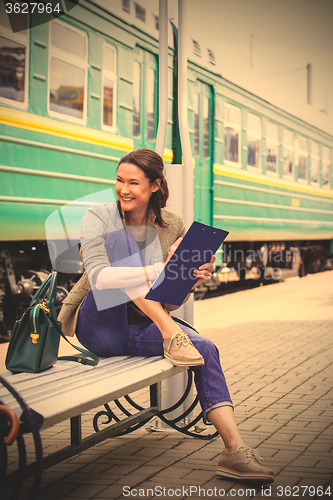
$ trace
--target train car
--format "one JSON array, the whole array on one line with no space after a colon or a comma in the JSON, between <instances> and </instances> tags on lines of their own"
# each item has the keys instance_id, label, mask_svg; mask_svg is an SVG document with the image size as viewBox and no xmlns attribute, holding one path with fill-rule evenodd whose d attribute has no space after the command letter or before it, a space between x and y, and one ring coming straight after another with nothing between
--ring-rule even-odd
<instances>
[{"instance_id":1,"label":"train car","mask_svg":"<svg viewBox=\"0 0 333 500\"><path fill-rule=\"evenodd\" d=\"M224 263L236 269L241 279L245 278L247 271L253 267L264 269L268 266L279 269L294 266L301 276L308 272L314 272L324 268L327 259L333 254L333 218L332 163L333 137L317 128L257 97L205 68L189 62L189 119L195 165L194 170L194 216L196 220L228 230L230 234L224 248Z\"/></svg>"},{"instance_id":2,"label":"train car","mask_svg":"<svg viewBox=\"0 0 333 500\"><path fill-rule=\"evenodd\" d=\"M23 18L26 24L21 31L13 32L2 1L0 5L0 125L1 129L0 204L1 215L0 270L0 323L1 335L5 336L51 268L45 226L45 221L53 214L62 217L67 204L97 193L105 193L95 199L106 201L115 183L116 166L123 155L135 148L146 147L154 149L157 129L158 81L158 29L154 37L128 24L91 2L83 1L60 17L55 16L43 24L34 23L35 12ZM65 297L75 272L82 272L79 261L76 268L59 276L58 303ZM164 161L169 164L172 160L172 107L170 106ZM173 52L170 48L170 81L172 85ZM61 235L55 235L53 245L61 245Z\"/></svg>"},{"instance_id":3,"label":"train car","mask_svg":"<svg viewBox=\"0 0 333 500\"><path fill-rule=\"evenodd\" d=\"M45 220L57 219L63 231L51 238L54 247L77 248L77 234L70 238L66 232L66 206L76 207L79 215L91 201L110 199L115 181L115 169L120 157L128 151L142 147L154 149L158 117L158 6L153 2L132 3L127 1L81 0L75 8L58 17L56 11L47 23L33 23L36 13L31 13L21 31L13 33L3 3L0 3L0 123L1 130L0 201L1 218L0 253L0 334L5 337L35 291L52 267L52 246L46 233ZM193 157L194 191L194 219L229 230L228 242L220 253L219 264L237 268L240 276L253 267L262 268L291 266L294 260L302 273L320 268L332 251L333 225L332 157L333 141L332 136L243 89L222 77L215 64L213 50L209 50L204 64L198 57L199 44L191 39L188 67L188 118ZM164 163L181 163L177 126L176 84L177 31L174 27L175 40L168 50L168 120ZM59 305L81 269L76 252L74 259L69 255L70 269L60 274L58 301ZM144 7L156 5L150 12Z\"/></svg>"}]
</instances>

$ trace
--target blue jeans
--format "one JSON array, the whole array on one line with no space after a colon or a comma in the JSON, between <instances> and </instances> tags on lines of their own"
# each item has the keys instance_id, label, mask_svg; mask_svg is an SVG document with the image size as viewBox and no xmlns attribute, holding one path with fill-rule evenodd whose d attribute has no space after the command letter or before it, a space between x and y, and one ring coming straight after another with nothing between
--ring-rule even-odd
<instances>
[{"instance_id":1,"label":"blue jeans","mask_svg":"<svg viewBox=\"0 0 333 500\"><path fill-rule=\"evenodd\" d=\"M95 299L92 292L89 292L80 309L76 332L78 338L83 346L101 356L106 357L123 355L144 356L164 356L163 339L160 331L153 322L128 324L127 317L127 303L101 310L97 309L95 298L101 298L103 302L112 297L113 290L106 290L98 291L94 290ZM208 423L206 416L209 411L220 406L233 406L224 374L221 367L218 350L214 343L197 332L189 326L178 323L179 327L187 334L193 344L203 357L205 361L204 365L190 368L194 373L194 378L200 402L203 412L204 422ZM133 267L144 266L140 251L132 235L123 230L119 230L112 233L105 242L105 246L112 265L117 267L117 262L127 257L134 257L131 261Z\"/></svg>"}]
</instances>

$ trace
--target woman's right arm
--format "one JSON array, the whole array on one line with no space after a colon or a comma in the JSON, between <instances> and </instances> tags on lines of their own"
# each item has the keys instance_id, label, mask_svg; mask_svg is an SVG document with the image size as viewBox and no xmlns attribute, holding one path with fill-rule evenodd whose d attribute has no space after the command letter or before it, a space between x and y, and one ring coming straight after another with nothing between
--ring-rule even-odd
<instances>
[{"instance_id":1,"label":"woman's right arm","mask_svg":"<svg viewBox=\"0 0 333 500\"><path fill-rule=\"evenodd\" d=\"M105 247L105 240L112 230L113 225L109 223L110 215L107 211L107 207L103 205L97 205L87 210L82 220L81 227L81 247L84 265L86 270L91 287L100 289L136 287L147 283L147 280L153 280L157 277L153 266L141 267L121 267L111 266Z\"/></svg>"},{"instance_id":2,"label":"woman's right arm","mask_svg":"<svg viewBox=\"0 0 333 500\"><path fill-rule=\"evenodd\" d=\"M111 288L125 288L136 287L147 283L147 280L151 281L157 278L156 277L154 266L140 267L113 267L109 266L101 269L97 275L95 283L95 287L100 290ZM147 275L145 272L146 269Z\"/></svg>"},{"instance_id":3,"label":"woman's right arm","mask_svg":"<svg viewBox=\"0 0 333 500\"><path fill-rule=\"evenodd\" d=\"M169 338L180 329L173 319L162 306L161 303L146 299L145 296L148 292L148 287L146 283L136 287L125 288L125 292L141 311L147 315L156 325L159 329L163 338ZM183 237L179 237L171 247L167 258L165 264L166 265L181 241Z\"/></svg>"}]
</instances>

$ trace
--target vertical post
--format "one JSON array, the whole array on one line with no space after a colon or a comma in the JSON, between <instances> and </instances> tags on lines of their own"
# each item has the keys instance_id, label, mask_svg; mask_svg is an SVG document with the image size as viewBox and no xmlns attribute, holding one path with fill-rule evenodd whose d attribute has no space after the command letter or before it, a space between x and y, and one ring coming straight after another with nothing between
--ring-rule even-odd
<instances>
[{"instance_id":1,"label":"vertical post","mask_svg":"<svg viewBox=\"0 0 333 500\"><path fill-rule=\"evenodd\" d=\"M253 69L253 40L254 35L251 34L250 37L250 69Z\"/></svg>"},{"instance_id":2,"label":"vertical post","mask_svg":"<svg viewBox=\"0 0 333 500\"><path fill-rule=\"evenodd\" d=\"M183 165L174 164L166 166L166 175L170 188L170 196L167 207L168 209L177 213L183 217L186 227L190 226L193 220L193 176L192 157L190 141L188 130L187 115L187 48L186 11L187 2L183 0L178 0L178 111L181 147L183 156ZM160 383L159 390L159 406L163 409L170 407L183 396L187 383L187 373L183 372L168 379ZM177 317L185 320L191 323L193 322L193 297L191 297L186 304L177 310ZM167 416L172 419L185 411L193 401L193 392L189 393L188 400L183 403L182 407L175 410ZM164 20L161 13L165 16L167 24L167 12L164 4L162 12L161 6L164 2L160 0L160 30ZM155 423L155 430L160 430L171 429L165 424L157 420ZM161 155L161 146L159 140L156 143L156 150ZM160 94L162 91L162 83L160 80ZM163 115L160 111L160 119ZM167 115L164 122L167 123ZM167 81L167 72L165 78Z\"/></svg>"},{"instance_id":3,"label":"vertical post","mask_svg":"<svg viewBox=\"0 0 333 500\"><path fill-rule=\"evenodd\" d=\"M187 0L178 0L178 90L178 98L179 126L183 157L183 202L182 213L186 228L189 228L193 221L193 177L192 154L188 127L187 84L188 86L187 77ZM184 311L184 319L189 322L193 322L193 299L192 296L183 307Z\"/></svg>"},{"instance_id":4,"label":"vertical post","mask_svg":"<svg viewBox=\"0 0 333 500\"><path fill-rule=\"evenodd\" d=\"M168 0L159 0L159 116L157 136L156 140L155 151L163 158L166 137L168 114Z\"/></svg>"},{"instance_id":5,"label":"vertical post","mask_svg":"<svg viewBox=\"0 0 333 500\"><path fill-rule=\"evenodd\" d=\"M310 104L312 103L312 65L310 62L307 66L307 103Z\"/></svg>"}]
</instances>

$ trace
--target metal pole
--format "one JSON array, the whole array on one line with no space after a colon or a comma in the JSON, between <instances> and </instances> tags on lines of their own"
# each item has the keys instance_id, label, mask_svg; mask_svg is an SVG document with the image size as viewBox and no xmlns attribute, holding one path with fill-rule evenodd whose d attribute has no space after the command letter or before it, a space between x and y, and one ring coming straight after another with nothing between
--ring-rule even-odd
<instances>
[{"instance_id":1,"label":"metal pole","mask_svg":"<svg viewBox=\"0 0 333 500\"><path fill-rule=\"evenodd\" d=\"M307 103L310 104L312 103L312 66L310 62L307 66Z\"/></svg>"},{"instance_id":2,"label":"metal pole","mask_svg":"<svg viewBox=\"0 0 333 500\"><path fill-rule=\"evenodd\" d=\"M255 36L251 34L250 37L250 69L254 68L253 67L252 60L253 42L253 36Z\"/></svg>"},{"instance_id":3,"label":"metal pole","mask_svg":"<svg viewBox=\"0 0 333 500\"><path fill-rule=\"evenodd\" d=\"M170 196L167 208L181 215L187 228L191 225L193 218L193 179L192 156L187 120L187 35L185 22L186 16L186 4L185 0L179 0L178 7L178 31L179 35L178 68L179 73L178 94L178 111L181 143L183 155L183 165L166 165L166 174L170 188ZM159 391L161 408L167 408L173 405L183 395L187 382L186 371L160 383ZM177 317L193 323L193 297L191 297L186 304L177 310ZM187 399L180 408L174 410L168 418L175 418L188 408L194 399L192 389ZM160 155L162 150L162 131L164 125L166 131L167 115L163 119L165 124L161 123L162 113L160 108L159 133L156 143L156 150ZM162 91L166 96L163 100L162 106L166 105L166 114L168 101L162 79L165 78L167 86L167 58L165 74L160 67L160 104ZM160 0L160 31L164 21L162 15L167 20L166 2ZM154 430L166 430L168 426L157 419ZM162 60L161 56L165 48L160 46L160 65ZM160 44L165 42L161 40L162 36L160 32Z\"/></svg>"},{"instance_id":4,"label":"metal pole","mask_svg":"<svg viewBox=\"0 0 333 500\"><path fill-rule=\"evenodd\" d=\"M168 0L159 0L159 118L157 136L156 140L155 151L163 158L164 149L167 129L168 111Z\"/></svg>"},{"instance_id":5,"label":"metal pole","mask_svg":"<svg viewBox=\"0 0 333 500\"><path fill-rule=\"evenodd\" d=\"M187 117L188 110L187 103L187 11L187 0L178 0L178 79L179 85L178 102L179 124L183 158L183 213L183 217L187 230L193 222L193 177L192 156ZM189 322L193 322L193 300L192 296L184 306L184 319Z\"/></svg>"}]
</instances>

